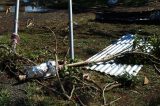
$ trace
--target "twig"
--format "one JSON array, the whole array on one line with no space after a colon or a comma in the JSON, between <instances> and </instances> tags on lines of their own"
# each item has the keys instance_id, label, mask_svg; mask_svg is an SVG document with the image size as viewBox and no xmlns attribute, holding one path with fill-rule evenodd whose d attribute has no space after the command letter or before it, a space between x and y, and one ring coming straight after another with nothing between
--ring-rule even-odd
<instances>
[{"instance_id":1,"label":"twig","mask_svg":"<svg viewBox=\"0 0 160 106\"><path fill-rule=\"evenodd\" d=\"M122 85L121 83L114 82L112 83L107 84L104 86L103 93L103 98L104 102L103 100L104 104L104 105L108 105L106 104L105 91L108 91L114 88Z\"/></svg>"},{"instance_id":2,"label":"twig","mask_svg":"<svg viewBox=\"0 0 160 106\"><path fill-rule=\"evenodd\" d=\"M101 87L96 83L92 80L84 79L87 81L92 83L102 92L103 91Z\"/></svg>"},{"instance_id":3,"label":"twig","mask_svg":"<svg viewBox=\"0 0 160 106\"><path fill-rule=\"evenodd\" d=\"M153 64L160 65L160 62L155 61L150 58L149 59Z\"/></svg>"},{"instance_id":4,"label":"twig","mask_svg":"<svg viewBox=\"0 0 160 106\"><path fill-rule=\"evenodd\" d=\"M82 106L86 106L81 100L76 93L76 96L79 102Z\"/></svg>"},{"instance_id":5,"label":"twig","mask_svg":"<svg viewBox=\"0 0 160 106\"><path fill-rule=\"evenodd\" d=\"M159 74L160 74L160 69L158 69L158 68L154 63L154 67Z\"/></svg>"},{"instance_id":6,"label":"twig","mask_svg":"<svg viewBox=\"0 0 160 106\"><path fill-rule=\"evenodd\" d=\"M68 37L69 36L65 36L63 39L63 44L66 45L67 45L65 42L65 41Z\"/></svg>"},{"instance_id":7,"label":"twig","mask_svg":"<svg viewBox=\"0 0 160 106\"><path fill-rule=\"evenodd\" d=\"M118 87L122 85L121 83L117 83L115 84L114 84L107 88L105 91L108 91L116 87Z\"/></svg>"},{"instance_id":8,"label":"twig","mask_svg":"<svg viewBox=\"0 0 160 106\"><path fill-rule=\"evenodd\" d=\"M64 65L67 64L65 63L67 59L67 55L69 54L70 49L69 47L65 55L64 60Z\"/></svg>"},{"instance_id":9,"label":"twig","mask_svg":"<svg viewBox=\"0 0 160 106\"><path fill-rule=\"evenodd\" d=\"M57 49L57 39L56 42L55 54L56 68L56 75L62 90L64 95L69 99L70 99L68 95L67 95L63 85L60 79L59 73L58 70L59 70L58 67L58 62ZM56 40L56 37L55 38Z\"/></svg>"},{"instance_id":10,"label":"twig","mask_svg":"<svg viewBox=\"0 0 160 106\"><path fill-rule=\"evenodd\" d=\"M70 97L68 94L67 94L62 83L60 79L59 72L58 73L59 69L58 66L59 66L58 62L57 49L58 51L57 46L57 38L53 30L50 29L52 28L46 27L47 28L51 31L55 38L55 44L56 42L55 49L55 55L56 67L55 65L56 69L56 76L59 82L61 88L64 96L69 100L71 100L73 93L72 92L73 92L75 88L73 87Z\"/></svg>"},{"instance_id":11,"label":"twig","mask_svg":"<svg viewBox=\"0 0 160 106\"><path fill-rule=\"evenodd\" d=\"M107 106L111 105L117 101L121 99L121 97L120 97L116 99L105 105Z\"/></svg>"},{"instance_id":12,"label":"twig","mask_svg":"<svg viewBox=\"0 0 160 106\"><path fill-rule=\"evenodd\" d=\"M69 97L69 99L70 101L72 97L75 90L75 85L73 85L73 88Z\"/></svg>"},{"instance_id":13,"label":"twig","mask_svg":"<svg viewBox=\"0 0 160 106\"><path fill-rule=\"evenodd\" d=\"M71 91L71 95L70 96L67 94L61 81L60 78L58 70L58 58L55 52L56 64L56 75L62 90L64 96L69 100L71 100L73 92L72 94L73 91L74 91L74 87L73 89L72 93Z\"/></svg>"},{"instance_id":14,"label":"twig","mask_svg":"<svg viewBox=\"0 0 160 106\"><path fill-rule=\"evenodd\" d=\"M80 79L75 76L73 76L71 77L78 81L82 83L87 86L90 86L96 90L97 90L99 89L94 86L89 85L91 84L86 83Z\"/></svg>"},{"instance_id":15,"label":"twig","mask_svg":"<svg viewBox=\"0 0 160 106\"><path fill-rule=\"evenodd\" d=\"M66 91L65 91L64 87L60 79L59 72L58 72L58 56L57 56L57 49L56 49L56 51L55 51L55 61L56 61L56 75L64 95L69 99L69 96L68 95L66 95ZM56 45L57 46L57 45ZM57 47L56 48L57 48Z\"/></svg>"},{"instance_id":16,"label":"twig","mask_svg":"<svg viewBox=\"0 0 160 106\"><path fill-rule=\"evenodd\" d=\"M135 90L129 90L132 92L137 94L141 94L141 93Z\"/></svg>"},{"instance_id":17,"label":"twig","mask_svg":"<svg viewBox=\"0 0 160 106\"><path fill-rule=\"evenodd\" d=\"M106 84L103 90L103 102L105 106L106 104L106 100L105 95L105 91L107 87L115 83L115 82L107 84Z\"/></svg>"}]
</instances>

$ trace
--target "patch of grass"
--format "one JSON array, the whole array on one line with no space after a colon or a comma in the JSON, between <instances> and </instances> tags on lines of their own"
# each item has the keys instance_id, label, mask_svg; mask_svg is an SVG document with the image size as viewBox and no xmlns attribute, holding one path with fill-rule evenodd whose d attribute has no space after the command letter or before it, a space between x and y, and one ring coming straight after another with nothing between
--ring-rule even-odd
<instances>
[{"instance_id":1,"label":"patch of grass","mask_svg":"<svg viewBox=\"0 0 160 106\"><path fill-rule=\"evenodd\" d=\"M0 106L5 106L9 105L9 104L11 97L10 92L6 89L1 89L0 92Z\"/></svg>"},{"instance_id":2,"label":"patch of grass","mask_svg":"<svg viewBox=\"0 0 160 106\"><path fill-rule=\"evenodd\" d=\"M36 85L36 83L28 83L28 86L26 87L27 95L28 102L27 105L31 106L35 105L33 106L49 106L54 105L54 101L52 97L44 95L43 91L42 90L39 86Z\"/></svg>"},{"instance_id":3,"label":"patch of grass","mask_svg":"<svg viewBox=\"0 0 160 106\"><path fill-rule=\"evenodd\" d=\"M52 95L52 93L46 89L42 87L41 87L34 82L30 83L28 83L28 85L25 90L26 90L27 94L27 101L26 105L29 106L61 106L70 105L74 105L72 102L68 101L64 101L63 99L57 98L53 95L55 94ZM51 93L50 94L46 93L46 91Z\"/></svg>"},{"instance_id":4,"label":"patch of grass","mask_svg":"<svg viewBox=\"0 0 160 106\"><path fill-rule=\"evenodd\" d=\"M0 37L0 44L9 44L10 42L10 35L9 34L5 34L1 36Z\"/></svg>"}]
</instances>

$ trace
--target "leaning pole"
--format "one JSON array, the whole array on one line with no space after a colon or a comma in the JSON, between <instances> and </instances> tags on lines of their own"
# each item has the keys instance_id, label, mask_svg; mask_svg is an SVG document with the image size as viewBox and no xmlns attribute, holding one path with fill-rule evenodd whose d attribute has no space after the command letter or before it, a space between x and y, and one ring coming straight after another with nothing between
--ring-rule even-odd
<instances>
[{"instance_id":1,"label":"leaning pole","mask_svg":"<svg viewBox=\"0 0 160 106\"><path fill-rule=\"evenodd\" d=\"M13 51L16 52L16 46L19 40L18 30L19 22L19 10L20 4L20 0L17 0L15 9L15 13L14 24L14 31L11 36L11 40L12 46Z\"/></svg>"},{"instance_id":2,"label":"leaning pole","mask_svg":"<svg viewBox=\"0 0 160 106\"><path fill-rule=\"evenodd\" d=\"M69 29L70 43L70 56L73 61L74 59L74 42L73 29L73 21L72 8L72 0L69 0Z\"/></svg>"}]
</instances>

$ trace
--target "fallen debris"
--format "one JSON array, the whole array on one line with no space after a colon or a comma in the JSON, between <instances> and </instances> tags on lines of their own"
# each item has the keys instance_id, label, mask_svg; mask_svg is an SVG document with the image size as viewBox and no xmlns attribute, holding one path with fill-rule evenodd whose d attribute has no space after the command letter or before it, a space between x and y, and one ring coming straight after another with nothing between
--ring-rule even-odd
<instances>
[{"instance_id":1,"label":"fallen debris","mask_svg":"<svg viewBox=\"0 0 160 106\"><path fill-rule=\"evenodd\" d=\"M85 61L75 63L67 64L66 63L61 65L58 64L59 69L61 70L66 67L73 67L88 66L85 68L92 70L103 72L106 74L112 75L115 76L121 76L126 73L130 74L131 75L136 76L137 74L143 66L144 65L134 64L128 64L118 63L114 60L120 57L122 57L128 54L132 55L136 54L137 55L142 55L153 58L154 60L159 61L157 58L150 54L148 54L148 51L151 51L151 49L145 49L147 53L143 52L145 53L141 52L133 51L134 47L133 48L135 36L130 34L126 34L128 35L123 36L116 42L107 47L101 51ZM42 66L46 68L44 69L40 66L32 67L32 71L28 71L33 73L35 74L31 74L32 76L25 75L27 76L25 77L32 78L43 77L45 77L56 74L54 73L48 73L47 69L48 70L49 69L45 63L43 63ZM18 77L21 79L22 79L26 78L23 76ZM36 74L35 69L38 70L40 71L38 72L37 73L37 77ZM84 76L84 78L89 78L89 76ZM54 65L55 67L55 62ZM30 73L25 73L28 74ZM150 44L149 46L151 46ZM141 45L142 47L142 44ZM38 74L39 73L41 74Z\"/></svg>"},{"instance_id":2,"label":"fallen debris","mask_svg":"<svg viewBox=\"0 0 160 106\"><path fill-rule=\"evenodd\" d=\"M40 65L35 66L25 69L25 75L19 75L19 79L22 80L30 79L35 78L43 78L56 75L55 65L55 61L48 61L48 62L40 64Z\"/></svg>"},{"instance_id":3,"label":"fallen debris","mask_svg":"<svg viewBox=\"0 0 160 106\"><path fill-rule=\"evenodd\" d=\"M137 75L137 74L142 67L144 65L137 65L125 64L117 63L113 60L116 58L113 58L107 61L100 61L93 65L88 66L87 69L94 70L98 71L103 72L106 74L117 76L120 76L127 72L128 73L131 75ZM109 58L113 56L116 57L118 55L122 56L120 55L130 52L132 52L133 46L133 44L135 36L130 34L126 34L128 35L123 36L119 39L118 40L118 41L112 44L104 49L87 60L88 61L97 61L107 57Z\"/></svg>"}]
</instances>

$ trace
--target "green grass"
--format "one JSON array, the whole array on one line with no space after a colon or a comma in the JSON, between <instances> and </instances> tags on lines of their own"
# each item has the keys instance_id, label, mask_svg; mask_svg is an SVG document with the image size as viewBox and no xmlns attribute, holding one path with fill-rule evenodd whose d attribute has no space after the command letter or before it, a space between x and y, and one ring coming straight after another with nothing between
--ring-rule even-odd
<instances>
[{"instance_id":1,"label":"green grass","mask_svg":"<svg viewBox=\"0 0 160 106\"><path fill-rule=\"evenodd\" d=\"M8 106L11 98L10 92L6 89L0 89L0 106Z\"/></svg>"},{"instance_id":2,"label":"green grass","mask_svg":"<svg viewBox=\"0 0 160 106\"><path fill-rule=\"evenodd\" d=\"M55 104L53 98L49 96L46 96L43 92L41 88L42 87L40 87L35 83L28 83L28 87L27 85L26 90L27 96L26 94L28 101L26 104L28 106L40 106L38 105L43 106L51 106Z\"/></svg>"}]
</instances>

